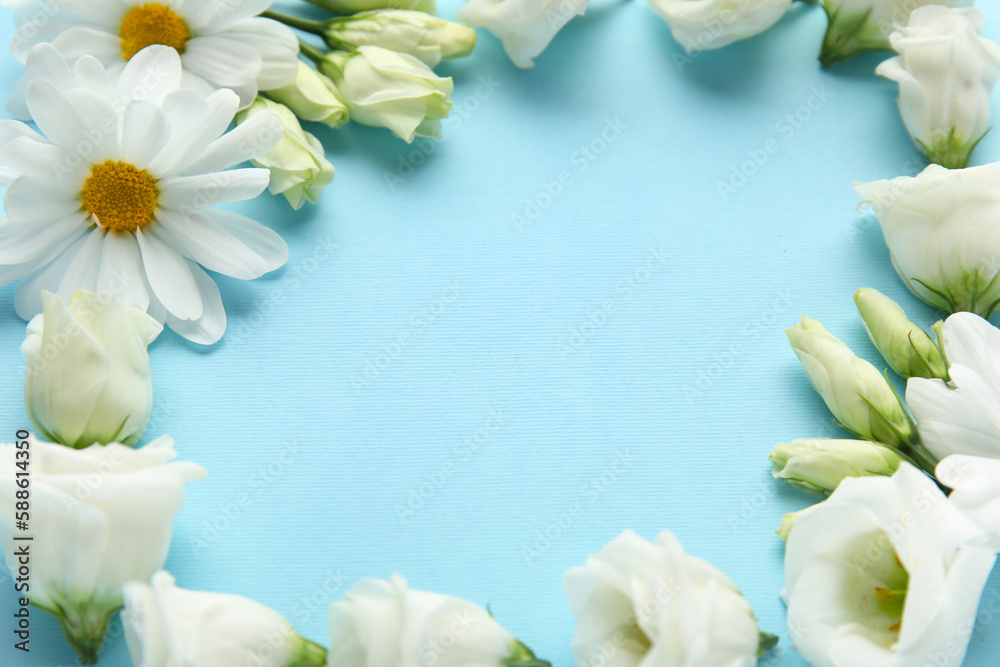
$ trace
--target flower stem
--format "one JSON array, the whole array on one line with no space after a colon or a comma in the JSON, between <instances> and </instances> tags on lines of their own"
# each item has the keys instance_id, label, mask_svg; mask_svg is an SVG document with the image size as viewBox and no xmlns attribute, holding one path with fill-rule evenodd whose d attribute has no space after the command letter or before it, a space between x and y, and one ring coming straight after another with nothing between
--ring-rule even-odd
<instances>
[{"instance_id":1,"label":"flower stem","mask_svg":"<svg viewBox=\"0 0 1000 667\"><path fill-rule=\"evenodd\" d=\"M326 667L327 662L328 652L326 648L305 638L302 638L302 645L300 650L288 667Z\"/></svg>"},{"instance_id":2,"label":"flower stem","mask_svg":"<svg viewBox=\"0 0 1000 667\"><path fill-rule=\"evenodd\" d=\"M92 665L98 663L98 655L104 644L111 617L118 609L105 612L94 609L75 609L63 606L60 613L53 613L59 621L68 642L77 652L81 665Z\"/></svg>"},{"instance_id":3,"label":"flower stem","mask_svg":"<svg viewBox=\"0 0 1000 667\"><path fill-rule=\"evenodd\" d=\"M325 54L314 46L305 41L300 39L299 42L300 52L318 65L324 58Z\"/></svg>"},{"instance_id":4,"label":"flower stem","mask_svg":"<svg viewBox=\"0 0 1000 667\"><path fill-rule=\"evenodd\" d=\"M322 22L310 20L270 10L261 13L263 17L275 20L297 29L314 34L323 35L326 25Z\"/></svg>"}]
</instances>

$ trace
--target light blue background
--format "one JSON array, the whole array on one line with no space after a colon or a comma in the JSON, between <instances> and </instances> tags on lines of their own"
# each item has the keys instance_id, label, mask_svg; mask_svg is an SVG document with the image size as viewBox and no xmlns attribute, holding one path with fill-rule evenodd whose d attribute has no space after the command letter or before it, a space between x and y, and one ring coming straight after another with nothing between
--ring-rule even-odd
<instances>
[{"instance_id":1,"label":"light blue background","mask_svg":"<svg viewBox=\"0 0 1000 667\"><path fill-rule=\"evenodd\" d=\"M320 205L294 215L282 199L267 196L241 207L280 232L292 248L288 267L252 284L219 279L231 323L223 343L203 350L168 332L151 347L157 410L147 438L173 434L182 457L205 465L211 476L190 487L167 565L184 587L240 593L275 607L315 641L326 642L325 606L357 579L403 573L413 585L486 603L511 631L558 667L569 667L574 622L562 589L561 575L628 527L651 539L668 527L695 553L729 573L755 607L761 627L784 637L768 665L804 665L789 647L781 600L783 543L772 533L782 514L805 506L811 499L771 480L767 457L775 441L836 433L830 414L810 388L781 330L807 312L874 362L875 354L854 314L850 294L861 286L877 287L904 304L916 321L928 325L937 315L910 296L892 271L877 224L857 214L852 182L914 173L919 162L894 105L895 86L871 74L881 55L864 56L825 72L815 58L826 22L821 9L800 3L766 36L688 60L644 1L596 2L586 17L572 21L531 71L517 71L485 32L474 57L439 68L455 78L456 109L443 142L405 145L385 131L357 126L319 133L339 174ZM24 323L15 317L11 286L0 290L0 419L6 439L27 424L22 401ZM55 622L39 612L34 617L31 659L12 651L13 592L7 579L0 583L0 663L22 665L76 664ZM780 149L725 201L716 186L773 137ZM1000 648L1000 630L994 625L974 634L967 665L992 665ZM505 419L468 461L455 461L454 447L482 427L492 409ZM807 103L815 87L830 95L790 136L775 124ZM609 121L620 123L621 132L592 162L576 152L599 137ZM116 624L101 664L128 665L127 651ZM992 135L976 151L977 164L1000 158L1000 136ZM529 199L546 205L531 225L513 223ZM0 90L8 90L21 67L4 56ZM572 181L551 201L544 192L566 169ZM546 529L555 537L537 558L526 555ZM399 508L423 492L423 506L402 518ZM483 76L500 84L491 94L475 97ZM1000 14L991 13L986 33L1000 38ZM564 530L557 522L576 503L582 508ZM1000 597L1000 577L993 577L984 598ZM392 358L379 355L401 337L406 341ZM661 250L671 258L662 266L646 262ZM451 16L461 3L448 0L441 13Z\"/></svg>"}]
</instances>

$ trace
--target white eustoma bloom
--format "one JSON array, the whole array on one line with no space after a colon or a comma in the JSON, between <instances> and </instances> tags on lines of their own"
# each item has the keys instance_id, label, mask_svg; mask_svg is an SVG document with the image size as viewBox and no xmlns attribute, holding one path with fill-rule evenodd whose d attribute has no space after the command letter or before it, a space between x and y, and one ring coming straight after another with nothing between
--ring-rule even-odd
<instances>
[{"instance_id":1,"label":"white eustoma bloom","mask_svg":"<svg viewBox=\"0 0 1000 667\"><path fill-rule=\"evenodd\" d=\"M440 138L442 133L441 120L449 115L453 104L450 96L453 90L453 79L440 77L416 57L375 46L361 46L354 53L330 52L318 60L319 70L333 80L347 102L351 120L367 125L387 128L404 141L411 142L418 136Z\"/></svg>"},{"instance_id":2,"label":"white eustoma bloom","mask_svg":"<svg viewBox=\"0 0 1000 667\"><path fill-rule=\"evenodd\" d=\"M0 446L0 535L10 571L18 573L15 536L30 534L30 603L56 616L84 664L92 664L103 642L110 617L122 604L122 586L130 580L146 580L164 564L170 545L174 518L184 504L185 484L205 477L203 468L191 462L171 462L176 456L171 437L162 437L137 450L116 443L77 450L32 439ZM30 458L30 504L29 533L14 529L21 518L17 503L19 462Z\"/></svg>"},{"instance_id":3,"label":"white eustoma bloom","mask_svg":"<svg viewBox=\"0 0 1000 667\"><path fill-rule=\"evenodd\" d=\"M28 324L28 334L20 349L26 358L25 395L26 410L31 421L46 439L75 448L114 442L131 445L139 441L150 419L153 405L152 383L147 345L162 332L162 326L147 314L133 307L124 306L112 295L81 291L73 292L66 304L55 294L43 292L43 311Z\"/></svg>"},{"instance_id":4,"label":"white eustoma bloom","mask_svg":"<svg viewBox=\"0 0 1000 667\"><path fill-rule=\"evenodd\" d=\"M649 0L652 10L668 24L675 39L689 52L721 48L734 42L750 38L763 32L779 21L791 5L792 0Z\"/></svg>"},{"instance_id":5,"label":"white eustoma bloom","mask_svg":"<svg viewBox=\"0 0 1000 667\"><path fill-rule=\"evenodd\" d=\"M830 333L816 320L803 316L800 324L785 330L790 342L804 369L811 384L841 424L860 438L898 447L910 444L913 434L912 424L904 408L883 375L870 363L854 355L850 348Z\"/></svg>"},{"instance_id":6,"label":"white eustoma bloom","mask_svg":"<svg viewBox=\"0 0 1000 667\"><path fill-rule=\"evenodd\" d=\"M969 642L981 593L997 556L984 546L987 536L953 505L930 478L906 462L892 477L846 478L828 500L798 517L786 544L784 599L788 606L788 627L800 654L814 667L917 667L932 664L941 667L959 667Z\"/></svg>"},{"instance_id":7,"label":"white eustoma bloom","mask_svg":"<svg viewBox=\"0 0 1000 667\"><path fill-rule=\"evenodd\" d=\"M949 361L950 383L937 379L911 378L907 383L906 400L916 420L921 442L939 460L956 453L1000 459L1000 331L986 320L971 313L956 313L945 321L942 334L944 351Z\"/></svg>"},{"instance_id":8,"label":"white eustoma bloom","mask_svg":"<svg viewBox=\"0 0 1000 667\"><path fill-rule=\"evenodd\" d=\"M930 305L951 312L970 311L989 317L1000 301L1000 230L994 221L1000 213L1000 163L951 171L933 163L915 177L904 177L867 183L854 182L854 187L864 199L861 205L871 207L877 215L894 268L912 292Z\"/></svg>"},{"instance_id":9,"label":"white eustoma bloom","mask_svg":"<svg viewBox=\"0 0 1000 667\"><path fill-rule=\"evenodd\" d=\"M485 28L502 41L505 51L513 63L520 68L534 67L534 61L549 45L554 38L576 15L584 15L590 0L467 0L466 4L457 14L458 20L471 25Z\"/></svg>"},{"instance_id":10,"label":"white eustoma bloom","mask_svg":"<svg viewBox=\"0 0 1000 667\"><path fill-rule=\"evenodd\" d=\"M371 45L412 55L431 67L437 66L441 61L469 56L475 46L478 34L470 26L445 20L424 12L407 10L377 10L331 19L325 22L324 40L332 48L351 52L360 46Z\"/></svg>"},{"instance_id":11,"label":"white eustoma bloom","mask_svg":"<svg viewBox=\"0 0 1000 667\"><path fill-rule=\"evenodd\" d=\"M890 36L891 45L899 55L879 64L875 73L899 83L898 104L905 126L921 152L931 161L953 169L967 167L973 149L990 129L992 91L1000 74L1000 46L980 36L984 19L976 9L952 9L935 4L913 11L909 24Z\"/></svg>"},{"instance_id":12,"label":"white eustoma bloom","mask_svg":"<svg viewBox=\"0 0 1000 667\"><path fill-rule=\"evenodd\" d=\"M401 666L478 667L541 667L529 650L517 641L484 609L463 599L429 592L411 590L401 576L396 575L389 580L362 580L345 594L345 600L333 603L329 610L330 635L329 666L350 665L354 667L397 667Z\"/></svg>"},{"instance_id":13,"label":"white eustoma bloom","mask_svg":"<svg viewBox=\"0 0 1000 667\"><path fill-rule=\"evenodd\" d=\"M335 171L334 166L326 159L324 147L316 137L303 129L296 115L285 105L260 96L251 106L237 114L237 123L244 123L255 114L267 110L277 113L283 122L284 128L282 139L271 151L252 160L253 165L270 170L269 192L284 195L294 210L299 210L307 201L314 204L318 202L325 188L333 182Z\"/></svg>"},{"instance_id":14,"label":"white eustoma bloom","mask_svg":"<svg viewBox=\"0 0 1000 667\"><path fill-rule=\"evenodd\" d=\"M988 534L990 540L988 546L995 551L1000 551L1000 459L961 455L952 455L942 460L936 468L935 475L942 484L952 489L948 499Z\"/></svg>"},{"instance_id":15,"label":"white eustoma bloom","mask_svg":"<svg viewBox=\"0 0 1000 667\"><path fill-rule=\"evenodd\" d=\"M907 25L912 12L921 7L929 5L940 5L951 7L970 5L973 0L820 0L827 14L829 22L823 42L820 59L823 64L828 66L851 57L865 51L890 49L889 36L901 25Z\"/></svg>"},{"instance_id":16,"label":"white eustoma bloom","mask_svg":"<svg viewBox=\"0 0 1000 667\"><path fill-rule=\"evenodd\" d=\"M307 0L313 4L319 6L336 14L347 15L365 11L388 8L421 11L432 14L436 11L436 0Z\"/></svg>"},{"instance_id":17,"label":"white eustoma bloom","mask_svg":"<svg viewBox=\"0 0 1000 667\"><path fill-rule=\"evenodd\" d=\"M728 577L710 564L686 553L674 535L668 531L662 532L652 544L630 531L625 531L596 554L588 557L586 565L570 569L564 576L564 586L578 624L571 644L575 661L579 667L601 664L623 667L681 666L686 667L750 667L756 664L759 649L774 646L759 631L751 607Z\"/></svg>"},{"instance_id":18,"label":"white eustoma bloom","mask_svg":"<svg viewBox=\"0 0 1000 667\"><path fill-rule=\"evenodd\" d=\"M163 570L153 575L149 584L139 581L128 582L123 589L124 605L122 620L129 650L134 667L213 667L218 666L291 667L326 667L326 649L296 634L290 622L277 612L253 600L236 595L183 589L176 586L174 577Z\"/></svg>"},{"instance_id":19,"label":"white eustoma bloom","mask_svg":"<svg viewBox=\"0 0 1000 667\"><path fill-rule=\"evenodd\" d=\"M349 110L341 94L331 79L300 60L297 78L292 83L277 89L267 91L267 97L288 107L299 118L306 121L323 123L333 128L338 128L349 120Z\"/></svg>"},{"instance_id":20,"label":"white eustoma bloom","mask_svg":"<svg viewBox=\"0 0 1000 667\"><path fill-rule=\"evenodd\" d=\"M281 87L295 78L299 43L294 33L280 22L256 16L271 6L274 0L214 0L149 2L145 0L42 0L23 3L14 17L19 29L10 43L14 56L23 64L34 45L50 42L70 65L84 55L95 57L116 77L120 75L126 63L144 48L154 44L170 47L180 54L183 71L183 85L205 96L220 88L229 88L238 93L241 107L249 105L258 91ZM7 105L11 113L22 120L29 120L24 102L24 83L31 79L30 74L16 88Z\"/></svg>"},{"instance_id":21,"label":"white eustoma bloom","mask_svg":"<svg viewBox=\"0 0 1000 667\"><path fill-rule=\"evenodd\" d=\"M124 304L138 307L191 341L214 344L225 332L226 316L217 285L201 267L240 279L253 279L284 265L289 251L279 235L250 218L211 206L254 198L268 186L268 170L228 168L268 152L282 138L282 123L275 113L264 110L227 134L240 102L234 92L223 88L205 98L182 86L183 70L176 50L163 46L150 46L131 59L118 76L110 73L93 57L82 57L72 69L51 45L38 45L28 58L28 105L41 134L16 121L0 121L0 186L7 185L3 206L8 217L0 222L0 286L23 276L16 290L15 308L27 320L42 310L42 289L65 298L78 289L116 294Z\"/></svg>"}]
</instances>

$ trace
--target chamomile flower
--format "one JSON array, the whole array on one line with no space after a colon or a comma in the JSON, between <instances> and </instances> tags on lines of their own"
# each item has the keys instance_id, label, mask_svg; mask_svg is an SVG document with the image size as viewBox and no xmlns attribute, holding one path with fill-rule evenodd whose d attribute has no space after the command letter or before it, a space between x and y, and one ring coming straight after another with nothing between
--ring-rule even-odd
<instances>
[{"instance_id":1,"label":"chamomile flower","mask_svg":"<svg viewBox=\"0 0 1000 667\"><path fill-rule=\"evenodd\" d=\"M182 87L182 64L175 49L154 45L138 53L116 77L91 56L78 59L72 71L56 48L43 44L35 48L27 59L27 103L41 135L18 121L0 121L0 186L8 186L4 199L5 219L0 219L0 286L21 277L14 299L18 314L27 320L41 311L43 289L65 298L78 289L113 293L126 305L135 305L191 341L214 344L225 332L226 318L218 287L203 268L241 279L254 279L283 265L288 258L287 246L275 232L242 215L209 206L254 198L268 186L268 170L229 168L270 151L282 136L282 122L273 112L260 112L226 134L240 103L235 92L223 88L205 97Z\"/></svg>"},{"instance_id":2,"label":"chamomile flower","mask_svg":"<svg viewBox=\"0 0 1000 667\"><path fill-rule=\"evenodd\" d=\"M256 16L269 8L274 0L164 0L157 2L142 0L7 0L6 5L22 5L14 16L18 29L11 42L12 54L23 63L31 49L39 43L51 42L70 65L83 55L93 55L114 75L119 74L127 62L144 48L156 44L169 46L180 54L183 65L183 85L206 95L219 88L230 88L240 96L240 109L249 106L258 91L279 88L293 81L297 72L298 41L293 32L279 22ZM27 120L24 96L27 78L14 87L7 109L16 117Z\"/></svg>"}]
</instances>

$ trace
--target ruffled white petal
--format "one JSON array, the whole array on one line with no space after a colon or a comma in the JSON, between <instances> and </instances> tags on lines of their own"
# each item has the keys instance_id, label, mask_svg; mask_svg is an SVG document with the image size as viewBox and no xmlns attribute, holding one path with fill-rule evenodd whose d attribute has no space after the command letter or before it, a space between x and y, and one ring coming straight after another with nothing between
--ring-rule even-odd
<instances>
[{"instance_id":1,"label":"ruffled white petal","mask_svg":"<svg viewBox=\"0 0 1000 667\"><path fill-rule=\"evenodd\" d=\"M148 282L157 299L171 315L182 320L196 320L203 315L203 307L199 290L191 273L188 262L172 247L160 240L152 226L136 232Z\"/></svg>"}]
</instances>

